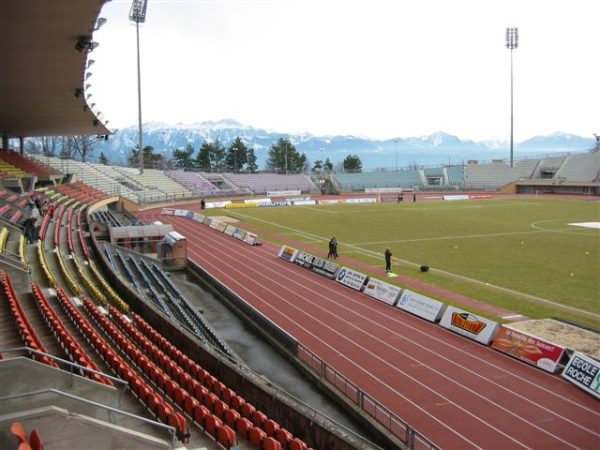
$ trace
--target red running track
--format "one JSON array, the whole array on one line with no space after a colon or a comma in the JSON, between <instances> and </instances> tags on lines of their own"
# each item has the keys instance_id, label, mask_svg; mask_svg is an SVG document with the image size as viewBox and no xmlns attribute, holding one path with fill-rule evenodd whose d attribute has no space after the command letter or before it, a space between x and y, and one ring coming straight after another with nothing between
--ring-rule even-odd
<instances>
[{"instance_id":1,"label":"red running track","mask_svg":"<svg viewBox=\"0 0 600 450\"><path fill-rule=\"evenodd\" d=\"M137 214L147 222L158 220L173 224L175 229L187 238L188 258L198 264L272 321L292 335L310 350L443 449L600 449L600 402L557 376L548 374L402 311L384 304L277 257L278 247L269 243L255 247L185 218L160 215L160 208Z\"/></svg>"}]
</instances>

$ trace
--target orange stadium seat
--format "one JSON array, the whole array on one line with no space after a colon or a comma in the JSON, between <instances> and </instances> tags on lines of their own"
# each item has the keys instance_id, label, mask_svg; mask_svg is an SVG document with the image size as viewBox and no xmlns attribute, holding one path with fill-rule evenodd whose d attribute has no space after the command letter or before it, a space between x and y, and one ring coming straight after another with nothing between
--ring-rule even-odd
<instances>
[{"instance_id":1,"label":"orange stadium seat","mask_svg":"<svg viewBox=\"0 0 600 450\"><path fill-rule=\"evenodd\" d=\"M263 440L267 437L266 433L261 429L257 427L254 427L249 430L248 434L248 438L250 442L254 448L261 449L262 447Z\"/></svg>"},{"instance_id":2,"label":"orange stadium seat","mask_svg":"<svg viewBox=\"0 0 600 450\"><path fill-rule=\"evenodd\" d=\"M13 422L10 428L11 433L22 443L27 441L27 433L23 425L19 422Z\"/></svg>"},{"instance_id":3,"label":"orange stadium seat","mask_svg":"<svg viewBox=\"0 0 600 450\"><path fill-rule=\"evenodd\" d=\"M271 419L266 419L263 425L263 428L269 437L275 437L277 432L280 428L280 426L278 423Z\"/></svg>"},{"instance_id":4,"label":"orange stadium seat","mask_svg":"<svg viewBox=\"0 0 600 450\"><path fill-rule=\"evenodd\" d=\"M216 439L217 437L217 430L218 428L223 426L223 424L221 420L217 417L211 414L212 415L208 415L205 419L205 429L207 433L211 436Z\"/></svg>"},{"instance_id":5,"label":"orange stadium seat","mask_svg":"<svg viewBox=\"0 0 600 450\"><path fill-rule=\"evenodd\" d=\"M218 443L224 447L224 448L229 449L237 444L235 432L233 429L226 425L223 425L217 428L217 435L216 439Z\"/></svg>"},{"instance_id":6,"label":"orange stadium seat","mask_svg":"<svg viewBox=\"0 0 600 450\"><path fill-rule=\"evenodd\" d=\"M243 437L247 439L248 437L249 430L253 428L253 424L250 420L243 417L238 417L240 418L236 419L236 424L235 428L239 434Z\"/></svg>"},{"instance_id":7,"label":"orange stadium seat","mask_svg":"<svg viewBox=\"0 0 600 450\"><path fill-rule=\"evenodd\" d=\"M272 437L268 437L263 440L263 450L282 450L282 444Z\"/></svg>"}]
</instances>

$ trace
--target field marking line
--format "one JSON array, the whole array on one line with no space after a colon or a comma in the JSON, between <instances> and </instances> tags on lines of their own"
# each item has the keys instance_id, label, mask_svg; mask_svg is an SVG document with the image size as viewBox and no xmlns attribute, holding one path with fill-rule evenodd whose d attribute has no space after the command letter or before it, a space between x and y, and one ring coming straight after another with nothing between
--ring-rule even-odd
<instances>
[{"instance_id":1,"label":"field marking line","mask_svg":"<svg viewBox=\"0 0 600 450\"><path fill-rule=\"evenodd\" d=\"M549 222L562 221L562 219L547 219L545 220L537 221L529 224L531 227L537 230L548 232L552 232L564 234L581 235L585 236L589 236L590 234L594 235L596 234L592 234L596 229L591 228L586 231L582 228L574 229L567 228L562 230L558 229L549 229L541 227L537 225L545 222Z\"/></svg>"},{"instance_id":2,"label":"field marking line","mask_svg":"<svg viewBox=\"0 0 600 450\"><path fill-rule=\"evenodd\" d=\"M461 239L494 237L515 235L522 234L530 234L534 233L536 234L544 232L550 232L547 230L526 230L528 231L506 232L483 234L461 235L453 235L436 237L426 238L405 239L401 240L387 241L363 242L358 242L351 244L345 244L348 245L371 245L395 243L423 242L430 241L442 240Z\"/></svg>"},{"instance_id":3,"label":"field marking line","mask_svg":"<svg viewBox=\"0 0 600 450\"><path fill-rule=\"evenodd\" d=\"M430 268L430 272L442 274L450 278L458 279L473 284L493 289L530 300L550 305L556 308L565 310L592 318L596 320L600 320L600 314L593 313L585 310L558 303L544 298L488 283L472 278L440 269ZM299 230L270 221L253 217L238 213L240 216L255 220L295 232L300 235L304 234L313 238L327 241L327 238L310 233L306 233ZM338 242L338 244L352 248L359 254L372 257L383 258L383 254L366 249L357 245ZM398 258L393 258L397 262L401 262L406 265L419 268L421 264Z\"/></svg>"}]
</instances>

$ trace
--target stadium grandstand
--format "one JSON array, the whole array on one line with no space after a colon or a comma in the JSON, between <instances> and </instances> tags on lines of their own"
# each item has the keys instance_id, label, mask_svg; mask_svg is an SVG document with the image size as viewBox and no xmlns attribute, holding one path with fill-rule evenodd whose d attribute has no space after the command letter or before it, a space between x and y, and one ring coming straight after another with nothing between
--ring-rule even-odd
<instances>
[{"instance_id":1,"label":"stadium grandstand","mask_svg":"<svg viewBox=\"0 0 600 450\"><path fill-rule=\"evenodd\" d=\"M0 168L0 448L12 450L81 448L108 449L375 450L461 448L482 448L499 438L504 449L525 436L512 437L500 429L496 438L461 422L474 414L440 394L422 384L427 375L423 364L398 363L378 354L354 381L349 375L371 351L362 347L360 356L345 353L355 329L339 327L331 339L307 331L298 310L275 309L269 300L286 298L296 309L309 298L356 303L366 321L377 323L369 314L387 312L385 302L367 308L357 292L290 269L273 251L267 256L251 253L263 244L253 232L201 215L200 198L218 208L260 203L266 196L273 197L272 205L309 204L320 194L416 191L600 194L600 160L597 152L518 160L513 168L501 161L359 173L305 174L250 174L192 172L124 167L25 153L25 137L85 135L107 137L111 132L73 87L81 85L94 30L105 0L52 1L21 0L0 5L0 36L3 62ZM561 412L577 449L599 440L588 438L590 410L597 415L584 393L577 400L588 410L583 420L573 402L564 401ZM371 385L375 373L406 369L423 371L420 375L407 375L406 390L423 389L423 401L415 402L390 385ZM453 343L457 360L464 355L462 337L442 335ZM567 438L546 433L539 440L545 449ZM529 366L506 359L521 380ZM395 407L385 406L390 392L403 398ZM478 446L467 433L483 434L488 441ZM497 379L509 377L500 368L485 377ZM555 418L548 405L538 424ZM383 338L373 338L373 346L393 346ZM421 326L406 319L406 334ZM506 388L494 391L494 402L500 402ZM540 377L533 384L560 383ZM508 419L519 414L503 406ZM467 386L472 399L483 395ZM348 311L341 307L332 322ZM327 360L340 357L336 368ZM322 260L321 275L330 263ZM450 383L449 376L435 383Z\"/></svg>"}]
</instances>

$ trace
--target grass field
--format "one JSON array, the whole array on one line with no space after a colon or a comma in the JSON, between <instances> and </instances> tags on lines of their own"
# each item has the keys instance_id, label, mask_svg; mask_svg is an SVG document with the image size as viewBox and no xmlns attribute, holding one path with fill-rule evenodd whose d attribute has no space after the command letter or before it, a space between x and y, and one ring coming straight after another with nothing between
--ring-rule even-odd
<instances>
[{"instance_id":1,"label":"grass field","mask_svg":"<svg viewBox=\"0 0 600 450\"><path fill-rule=\"evenodd\" d=\"M600 222L600 202L584 199L512 198L473 201L449 202L434 200L404 203L352 204L325 206L304 206L280 208L253 208L219 211L252 225L281 235L281 244L288 239L320 247L326 252L328 240L334 235L339 243L339 253L379 268L383 268L383 252L388 245L395 256L394 271L530 317L560 317L600 328L600 230L567 225L576 222ZM423 263L433 270L422 274L417 267Z\"/></svg>"}]
</instances>

